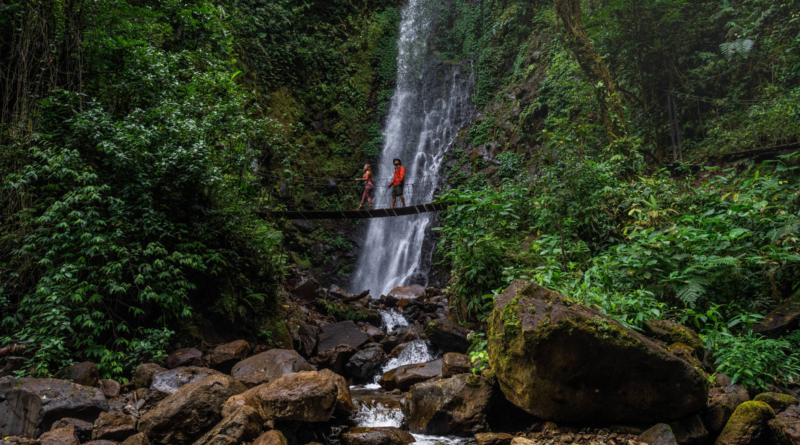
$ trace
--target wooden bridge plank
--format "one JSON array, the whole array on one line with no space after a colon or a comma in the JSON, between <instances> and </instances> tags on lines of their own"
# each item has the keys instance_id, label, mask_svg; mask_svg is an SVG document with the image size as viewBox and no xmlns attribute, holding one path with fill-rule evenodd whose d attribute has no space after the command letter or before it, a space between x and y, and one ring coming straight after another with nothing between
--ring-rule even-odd
<instances>
[{"instance_id":1,"label":"wooden bridge plank","mask_svg":"<svg viewBox=\"0 0 800 445\"><path fill-rule=\"evenodd\" d=\"M425 203L403 208L387 209L361 210L329 211L303 210L273 211L265 210L255 212L263 218L270 219L278 219L283 218L288 220L317 219L363 219L404 216L436 211L445 210L448 205L444 203L435 204L433 203Z\"/></svg>"}]
</instances>

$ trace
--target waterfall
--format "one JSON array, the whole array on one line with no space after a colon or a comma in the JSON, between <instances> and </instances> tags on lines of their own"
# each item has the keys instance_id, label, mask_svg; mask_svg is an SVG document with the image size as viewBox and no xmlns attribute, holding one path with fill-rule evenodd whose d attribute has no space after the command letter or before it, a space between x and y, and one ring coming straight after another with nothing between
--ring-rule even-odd
<instances>
[{"instance_id":1,"label":"waterfall","mask_svg":"<svg viewBox=\"0 0 800 445\"><path fill-rule=\"evenodd\" d=\"M470 96L474 83L474 75L463 73L460 64L446 63L434 55L429 46L436 12L436 2L432 0L409 0L402 10L398 48L396 89L392 98L384 132L384 144L379 161L374 167L376 182L376 208L388 208L392 197L386 191L394 171L392 160L397 157L402 160L408 180L405 186L406 205L413 205L430 202L441 185L445 152L461 127L470 119L474 109ZM367 223L365 240L350 286L355 293L369 288L374 297L388 293L394 286L413 284L427 285L433 250L433 244L430 229L435 220L434 213L374 219Z\"/></svg>"}]
</instances>

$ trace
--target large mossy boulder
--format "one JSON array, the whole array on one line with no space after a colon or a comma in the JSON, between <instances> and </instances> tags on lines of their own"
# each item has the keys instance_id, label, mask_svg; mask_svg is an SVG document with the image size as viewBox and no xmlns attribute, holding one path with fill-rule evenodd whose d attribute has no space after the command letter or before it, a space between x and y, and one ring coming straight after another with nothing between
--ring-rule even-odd
<instances>
[{"instance_id":1,"label":"large mossy boulder","mask_svg":"<svg viewBox=\"0 0 800 445\"><path fill-rule=\"evenodd\" d=\"M524 280L517 280L496 298L489 325L489 361L508 400L537 417L557 422L580 423L655 423L684 418L705 408L708 389L704 373L644 336L626 328L612 319L569 298Z\"/></svg>"}]
</instances>

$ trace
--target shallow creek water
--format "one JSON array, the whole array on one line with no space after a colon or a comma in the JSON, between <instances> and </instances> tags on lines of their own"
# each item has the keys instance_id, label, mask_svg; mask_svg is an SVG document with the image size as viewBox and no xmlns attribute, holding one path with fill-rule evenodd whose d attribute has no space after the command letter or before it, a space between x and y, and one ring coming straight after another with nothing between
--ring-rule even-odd
<instances>
[{"instance_id":1,"label":"shallow creek water","mask_svg":"<svg viewBox=\"0 0 800 445\"><path fill-rule=\"evenodd\" d=\"M404 417L400 407L403 394L392 394L384 390L377 382L381 375L400 366L423 363L434 360L439 356L429 345L426 340L417 340L412 342L401 352L397 358L393 358L384 365L381 371L375 378L375 383L350 387L351 394L356 410L352 417L358 427L401 427ZM425 445L433 445L437 443L443 443L447 445L471 445L475 443L474 439L454 436L432 436L412 433L416 440L416 444ZM391 331L390 326L404 326L408 324L401 314L391 311L392 316L383 315L386 311L382 311L386 333Z\"/></svg>"}]
</instances>

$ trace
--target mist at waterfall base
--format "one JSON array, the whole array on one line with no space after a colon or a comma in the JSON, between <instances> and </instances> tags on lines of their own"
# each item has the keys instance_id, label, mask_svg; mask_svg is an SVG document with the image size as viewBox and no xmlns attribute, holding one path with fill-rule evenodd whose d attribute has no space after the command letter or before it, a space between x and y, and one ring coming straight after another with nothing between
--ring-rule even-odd
<instances>
[{"instance_id":1,"label":"mist at waterfall base","mask_svg":"<svg viewBox=\"0 0 800 445\"><path fill-rule=\"evenodd\" d=\"M378 164L373 165L375 177L382 180L374 185L376 189L386 189L394 171L393 158L401 159L406 169L405 197L407 206L431 202L442 184L442 172L446 152L460 128L471 118L474 108L469 96L474 88L474 76L463 72L461 65L444 62L433 54L429 45L436 13L436 2L432 0L411 0L402 8L398 47L396 88L392 97L383 135L385 140ZM427 285L433 251L433 239L430 229L435 220L434 213L423 214L368 220L365 239L349 286L354 293L369 289L373 298L388 293L394 286L414 284ZM381 197L374 202L375 208L388 208L392 197L387 193L375 194Z\"/></svg>"}]
</instances>

